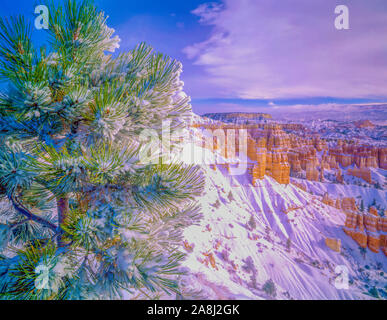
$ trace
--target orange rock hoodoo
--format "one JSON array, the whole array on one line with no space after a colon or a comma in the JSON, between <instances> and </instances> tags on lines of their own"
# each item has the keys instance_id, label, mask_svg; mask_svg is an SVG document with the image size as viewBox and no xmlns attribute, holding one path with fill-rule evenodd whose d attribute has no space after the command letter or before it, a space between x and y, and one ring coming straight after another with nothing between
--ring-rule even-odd
<instances>
[{"instance_id":1,"label":"orange rock hoodoo","mask_svg":"<svg viewBox=\"0 0 387 320\"><path fill-rule=\"evenodd\" d=\"M356 165L354 169L348 169L348 174L359 178L371 184L372 184L371 172L369 168L357 168Z\"/></svg>"},{"instance_id":2,"label":"orange rock hoodoo","mask_svg":"<svg viewBox=\"0 0 387 320\"><path fill-rule=\"evenodd\" d=\"M339 252L341 251L341 241L340 239L336 239L326 238L325 240L325 244L331 249L334 251Z\"/></svg>"},{"instance_id":3,"label":"orange rock hoodoo","mask_svg":"<svg viewBox=\"0 0 387 320\"><path fill-rule=\"evenodd\" d=\"M238 129L247 129L248 134L247 141L247 158L254 164L249 166L252 177L252 181L254 185L257 180L263 179L265 175L271 176L278 182L282 184L290 184L290 166L288 160L287 150L289 149L290 143L289 137L282 129L280 125L241 125L237 126L228 124L216 125L200 125L201 128L208 129L214 131L220 129L224 130L225 137L227 137L227 130L230 129L235 130L236 134L235 145L235 149L239 151ZM227 138L225 140L223 150L219 150L218 138L214 138L213 149L218 150L227 158L228 157L227 148ZM196 124L194 127L198 127Z\"/></svg>"},{"instance_id":4,"label":"orange rock hoodoo","mask_svg":"<svg viewBox=\"0 0 387 320\"><path fill-rule=\"evenodd\" d=\"M375 126L371 121L367 120L363 120L355 122L355 126L358 128L371 128L369 129L375 128Z\"/></svg>"},{"instance_id":5,"label":"orange rock hoodoo","mask_svg":"<svg viewBox=\"0 0 387 320\"><path fill-rule=\"evenodd\" d=\"M342 140L338 140L337 146L329 149L329 153L332 158L338 163L342 165L343 167L347 167L353 164L360 168L380 167L381 168L386 169L386 152L385 148L380 148L372 146L368 146L358 145L355 143L348 143Z\"/></svg>"},{"instance_id":6,"label":"orange rock hoodoo","mask_svg":"<svg viewBox=\"0 0 387 320\"><path fill-rule=\"evenodd\" d=\"M346 216L347 214L345 225L343 229L346 234L350 236L363 248L368 248L372 251L376 253L382 250L386 256L387 254L387 216L382 217L378 215L375 208L371 208L369 213L362 213L354 211L350 211L346 212Z\"/></svg>"},{"instance_id":7,"label":"orange rock hoodoo","mask_svg":"<svg viewBox=\"0 0 387 320\"><path fill-rule=\"evenodd\" d=\"M375 207L371 207L368 213L363 213L359 212L354 198L348 198L332 200L327 193L322 198L322 202L327 205L343 210L346 215L346 219L344 228L344 232L351 237L363 248L367 248L376 253L382 250L387 256L387 216L380 217Z\"/></svg>"}]
</instances>

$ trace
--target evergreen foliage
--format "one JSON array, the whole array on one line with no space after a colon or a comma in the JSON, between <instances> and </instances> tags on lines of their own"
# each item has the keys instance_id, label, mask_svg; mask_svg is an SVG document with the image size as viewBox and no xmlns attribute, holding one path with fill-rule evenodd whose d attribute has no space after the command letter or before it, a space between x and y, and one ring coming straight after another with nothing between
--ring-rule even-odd
<instances>
[{"instance_id":1,"label":"evergreen foliage","mask_svg":"<svg viewBox=\"0 0 387 320\"><path fill-rule=\"evenodd\" d=\"M160 134L162 130L161 120L170 120L172 132L183 128L191 108L179 77L183 69L180 63L154 51L145 44L140 44L131 51L114 57L108 53L118 48L119 38L113 36L114 30L107 27L105 15L91 3L68 0L62 5L49 5L49 48L35 48L31 40L31 28L22 17L0 20L0 78L8 83L8 89L0 95L0 190L2 195L0 215L0 299L90 299L157 298L165 294L176 294L180 299L186 295L181 285L183 271L179 265L185 255L179 251L184 227L197 223L200 218L200 212L194 198L202 193L203 180L198 168L177 163L142 164L138 159L142 146L139 135L143 129L153 128Z\"/></svg>"},{"instance_id":2,"label":"evergreen foliage","mask_svg":"<svg viewBox=\"0 0 387 320\"><path fill-rule=\"evenodd\" d=\"M263 291L268 295L274 298L278 295L277 294L276 286L272 279L270 279L266 281L262 288Z\"/></svg>"}]
</instances>

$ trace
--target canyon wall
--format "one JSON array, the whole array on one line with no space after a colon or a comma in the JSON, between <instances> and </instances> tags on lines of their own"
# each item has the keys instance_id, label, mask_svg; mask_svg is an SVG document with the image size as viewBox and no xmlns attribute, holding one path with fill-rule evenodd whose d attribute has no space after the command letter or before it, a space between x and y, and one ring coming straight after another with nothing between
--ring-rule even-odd
<instances>
[{"instance_id":1,"label":"canyon wall","mask_svg":"<svg viewBox=\"0 0 387 320\"><path fill-rule=\"evenodd\" d=\"M211 124L194 124L192 127L206 129L210 132L223 132L224 137L222 142L219 137L214 138L214 149L219 150L224 157L228 158L227 141L228 137L227 132L231 130L236 133L232 137L235 141L235 147L238 155L239 144L238 133L240 129L244 129L248 132L247 143L247 155L249 160L255 164L251 171L253 183L267 175L272 177L281 184L289 184L290 174L299 174L304 178L310 181L325 181L324 175L326 171L333 171L338 183L344 183L343 169L349 175L363 180L369 184L373 184L370 168L378 168L387 169L387 148L363 145L338 139L335 145L331 146L317 134L307 134L299 135L292 133L287 133L286 130L298 130L303 133L305 129L302 125L294 124L279 124L275 123L263 124L240 124L213 123ZM223 148L218 146L223 144Z\"/></svg>"},{"instance_id":2,"label":"canyon wall","mask_svg":"<svg viewBox=\"0 0 387 320\"><path fill-rule=\"evenodd\" d=\"M219 151L226 159L231 159L227 149L228 129L236 134L230 136L235 142L235 150L237 156L239 151L239 129L245 129L247 133L247 162L248 171L251 177L251 182L254 186L267 175L271 177L281 184L289 184L291 173L310 181L325 181L325 172L334 173L334 178L337 183L344 183L344 174L356 177L372 184L371 168L378 168L387 169L387 163L386 159L387 149L345 141L338 139L334 145L328 143L315 134L307 134L299 135L288 133L284 130L303 130L303 127L293 124L279 124L271 123L267 124L243 125L219 123L215 124L195 124L194 127L208 130L203 141L203 146L209 147ZM383 251L387 256L387 216L380 217L375 208L370 208L368 213L359 212L354 198L332 199L326 193L322 199L323 203L343 211L346 215L344 232L351 237L363 248L368 248L374 252ZM334 251L341 252L341 243L336 239L326 238L326 245ZM220 166L229 170L229 163L220 164ZM214 138L208 133L217 131L218 135ZM216 171L216 165L212 163L211 167ZM302 190L307 191L303 185L299 185ZM208 143L208 139L213 140ZM219 138L219 129L221 133Z\"/></svg>"}]
</instances>

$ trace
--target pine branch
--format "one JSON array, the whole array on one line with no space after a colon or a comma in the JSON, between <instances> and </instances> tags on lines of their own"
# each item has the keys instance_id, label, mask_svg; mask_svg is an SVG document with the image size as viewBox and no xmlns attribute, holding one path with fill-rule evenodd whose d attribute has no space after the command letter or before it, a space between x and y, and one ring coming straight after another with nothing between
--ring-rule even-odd
<instances>
[{"instance_id":1,"label":"pine branch","mask_svg":"<svg viewBox=\"0 0 387 320\"><path fill-rule=\"evenodd\" d=\"M28 222L29 221L31 220L28 218L26 219L25 219L19 222L11 224L10 229L12 230L18 227L23 224Z\"/></svg>"},{"instance_id":2,"label":"pine branch","mask_svg":"<svg viewBox=\"0 0 387 320\"><path fill-rule=\"evenodd\" d=\"M14 195L10 195L9 198L17 212L23 215L28 218L28 219L38 223L45 227L49 228L51 230L55 233L57 233L58 229L59 228L49 221L39 216L34 214L21 204L19 200Z\"/></svg>"}]
</instances>

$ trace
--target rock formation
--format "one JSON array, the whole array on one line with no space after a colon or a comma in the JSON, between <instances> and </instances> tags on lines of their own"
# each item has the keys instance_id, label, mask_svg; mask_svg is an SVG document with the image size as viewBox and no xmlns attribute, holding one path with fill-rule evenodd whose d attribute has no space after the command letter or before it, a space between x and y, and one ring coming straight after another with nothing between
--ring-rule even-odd
<instances>
[{"instance_id":1,"label":"rock formation","mask_svg":"<svg viewBox=\"0 0 387 320\"><path fill-rule=\"evenodd\" d=\"M355 166L355 168L353 169L348 169L348 174L364 180L365 181L370 184L372 184L371 172L369 168L359 168Z\"/></svg>"},{"instance_id":2,"label":"rock formation","mask_svg":"<svg viewBox=\"0 0 387 320\"><path fill-rule=\"evenodd\" d=\"M336 172L336 180L337 182L342 184L344 181L344 180L341 169L339 168Z\"/></svg>"},{"instance_id":3,"label":"rock formation","mask_svg":"<svg viewBox=\"0 0 387 320\"><path fill-rule=\"evenodd\" d=\"M350 236L363 248L368 248L373 252L377 253L381 250L387 256L387 216L382 217L378 215L375 208L371 208L368 213L362 213L354 211L346 212L347 215L345 225L343 229L346 234Z\"/></svg>"},{"instance_id":4,"label":"rock formation","mask_svg":"<svg viewBox=\"0 0 387 320\"><path fill-rule=\"evenodd\" d=\"M253 124L243 123L230 123L214 122L216 123L193 124L195 128L207 129L206 140L212 131L214 134L213 149L218 150L220 154L226 158L230 158L231 150L227 150L229 129L236 133L230 136L236 141L231 145L235 145L236 157L239 153L239 129L247 130L247 158L256 165L250 169L253 183L267 175L272 177L281 184L289 183L291 173L296 177L303 177L311 181L324 181L334 174L338 183L344 183L344 174L352 175L372 184L370 168L380 168L387 169L387 148L376 147L338 139L335 144L329 143L316 134L308 133L305 127L299 124L260 123ZM219 118L225 119L261 117L261 114L235 113L227 114L208 115L215 119ZM286 131L299 131L303 134L287 133ZM223 133L223 137L218 136L219 132Z\"/></svg>"},{"instance_id":5,"label":"rock formation","mask_svg":"<svg viewBox=\"0 0 387 320\"><path fill-rule=\"evenodd\" d=\"M340 239L336 239L326 238L325 240L325 244L331 249L336 252L340 252L341 250L341 241Z\"/></svg>"},{"instance_id":6,"label":"rock formation","mask_svg":"<svg viewBox=\"0 0 387 320\"><path fill-rule=\"evenodd\" d=\"M376 127L375 126L371 121L367 120L362 120L355 122L355 126L358 128L368 128L372 129Z\"/></svg>"},{"instance_id":7,"label":"rock formation","mask_svg":"<svg viewBox=\"0 0 387 320\"><path fill-rule=\"evenodd\" d=\"M330 198L328 193L325 193L322 199L322 202L327 205L330 206L334 207L335 206L335 202L334 200ZM341 209L341 206L340 207Z\"/></svg>"},{"instance_id":8,"label":"rock formation","mask_svg":"<svg viewBox=\"0 0 387 320\"><path fill-rule=\"evenodd\" d=\"M251 176L251 182L254 186L267 175L271 177L281 184L290 184L290 172L311 181L322 181L333 176L338 183L344 183L344 174L354 176L372 184L371 168L378 168L387 169L387 148L376 147L338 139L334 144L325 141L315 134L308 133L303 126L296 124L259 123L251 124L240 120L266 117L255 114L233 113L235 114L209 115L210 118L227 120L228 123L193 124L194 127L208 130L205 134L207 141L213 139L212 143L207 143L206 147L217 151L227 159L231 159L229 155L228 130L235 132L235 136L229 136L235 139L235 151L239 156L239 129L245 129L247 133L247 165L248 171ZM371 207L368 213L359 212L354 198L333 199L327 192L322 199L323 203L343 211L346 215L344 232L351 237L363 248L368 248L374 252L383 251L387 256L387 215L381 218L375 208ZM327 238L325 242L328 247L337 252L341 251L341 242L337 239ZM217 166L226 170L230 170L229 162L228 163L211 164L211 168L216 170ZM305 185L292 182L296 186L307 192ZM303 132L299 135L288 133L284 130ZM211 132L217 132L218 136L212 139Z\"/></svg>"},{"instance_id":9,"label":"rock formation","mask_svg":"<svg viewBox=\"0 0 387 320\"><path fill-rule=\"evenodd\" d=\"M310 181L318 181L319 179L319 172L313 164L314 163L308 163L306 166L306 179Z\"/></svg>"}]
</instances>

